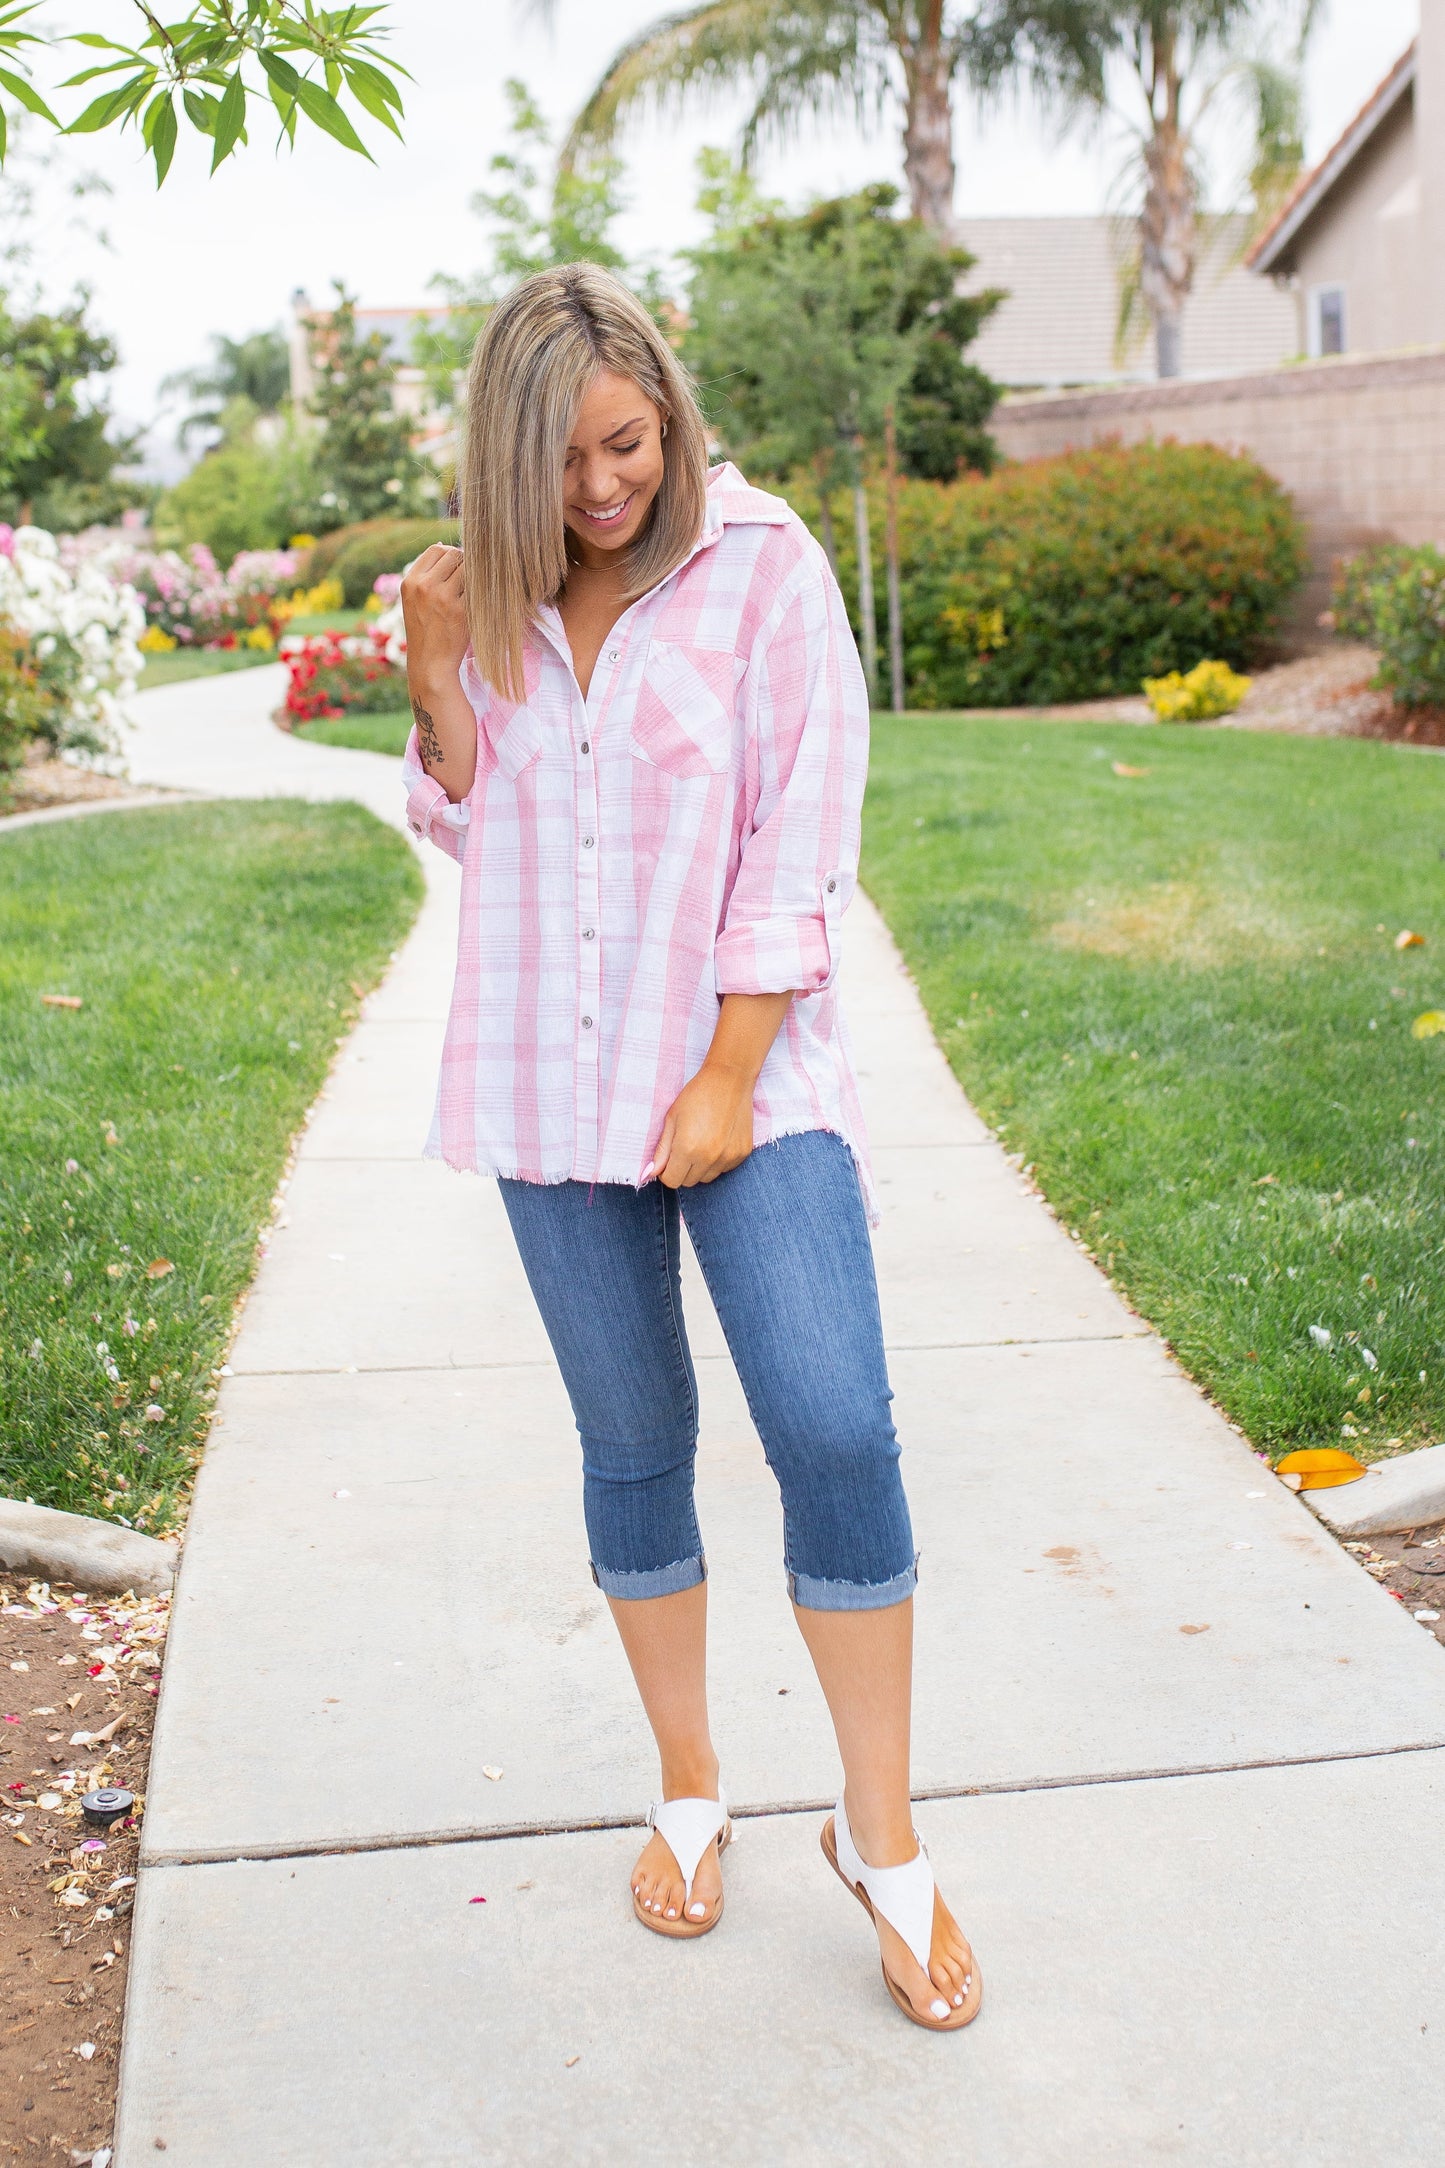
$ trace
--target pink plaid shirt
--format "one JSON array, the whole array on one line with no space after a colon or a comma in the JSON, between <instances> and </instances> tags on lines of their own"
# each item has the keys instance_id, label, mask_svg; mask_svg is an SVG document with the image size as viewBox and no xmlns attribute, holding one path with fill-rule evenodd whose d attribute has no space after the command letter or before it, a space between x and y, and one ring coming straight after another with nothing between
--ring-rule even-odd
<instances>
[{"instance_id":1,"label":"pink plaid shirt","mask_svg":"<svg viewBox=\"0 0 1445 2168\"><path fill-rule=\"evenodd\" d=\"M414 733L405 754L409 826L462 863L458 961L428 1155L465 1170L549 1183L572 1180L641 1184L648 1179L666 1112L709 1050L724 993L797 992L762 1070L753 1102L757 1142L821 1128L849 1143L873 1209L864 1130L836 988L842 914L854 890L869 727L865 687L841 597L820 548L784 501L750 487L730 464L711 474L704 530L685 563L626 610L605 642L584 700L558 612L544 607L525 654L525 701L507 702L483 682L469 653L460 676L478 719L478 763L472 792L456 807L421 764Z\"/></svg>"}]
</instances>

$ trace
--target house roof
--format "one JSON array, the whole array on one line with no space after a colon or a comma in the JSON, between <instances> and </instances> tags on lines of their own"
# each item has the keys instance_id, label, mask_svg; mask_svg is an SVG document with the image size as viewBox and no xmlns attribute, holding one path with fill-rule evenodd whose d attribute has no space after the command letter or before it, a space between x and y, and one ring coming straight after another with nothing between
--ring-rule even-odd
<instances>
[{"instance_id":1,"label":"house roof","mask_svg":"<svg viewBox=\"0 0 1445 2168\"><path fill-rule=\"evenodd\" d=\"M1154 379L1153 347L1144 311L1122 365L1115 352L1121 276L1134 236L1131 222L1102 215L1064 217L962 217L956 220L957 240L978 259L960 283L966 293L1002 288L1007 297L986 323L967 357L1008 387L1046 387ZM1201 221L1199 263L1183 323L1183 372L1196 379L1278 366L1298 350L1298 331L1293 300L1269 282L1249 277L1238 260L1246 228L1242 217Z\"/></svg>"},{"instance_id":2,"label":"house roof","mask_svg":"<svg viewBox=\"0 0 1445 2168\"><path fill-rule=\"evenodd\" d=\"M1412 42L1321 160L1302 177L1244 259L1249 269L1263 275L1280 267L1299 231L1415 84L1417 69L1417 42Z\"/></svg>"}]
</instances>

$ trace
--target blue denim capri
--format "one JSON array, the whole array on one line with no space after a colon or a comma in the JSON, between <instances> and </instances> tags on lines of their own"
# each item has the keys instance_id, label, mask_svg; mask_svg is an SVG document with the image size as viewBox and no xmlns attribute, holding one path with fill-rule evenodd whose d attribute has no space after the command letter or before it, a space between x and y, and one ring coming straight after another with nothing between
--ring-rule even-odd
<instances>
[{"instance_id":1,"label":"blue denim capri","mask_svg":"<svg viewBox=\"0 0 1445 2168\"><path fill-rule=\"evenodd\" d=\"M894 1606L914 1593L916 1561L894 1427L870 1239L855 1165L846 1143L832 1132L812 1131L762 1145L738 1168L710 1183L687 1188L502 1180L499 1189L572 1404L582 1445L585 1513L594 1579L610 1598L645 1599L688 1589L707 1576L694 1499L699 1395L680 1302L680 1217L686 1224L783 1502L785 1568L792 1600L808 1610L865 1610Z\"/></svg>"}]
</instances>

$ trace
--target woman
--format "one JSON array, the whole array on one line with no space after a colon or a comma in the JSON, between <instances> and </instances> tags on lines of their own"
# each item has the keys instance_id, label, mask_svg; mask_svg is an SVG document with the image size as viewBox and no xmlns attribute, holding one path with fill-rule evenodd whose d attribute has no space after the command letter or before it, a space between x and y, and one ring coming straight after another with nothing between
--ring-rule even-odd
<instances>
[{"instance_id":1,"label":"woman","mask_svg":"<svg viewBox=\"0 0 1445 2168\"><path fill-rule=\"evenodd\" d=\"M833 1718L846 1784L822 1848L875 1922L887 1988L904 2014L932 2030L957 2030L978 2012L982 1977L934 1882L909 1812L909 1711L915 1554L899 1470L865 1208L863 1130L835 993L840 918L854 884L867 735L867 699L840 596L821 553L796 515L725 466L711 474L692 384L646 310L608 273L583 263L534 276L493 310L472 359L459 549L431 547L402 583L414 730L407 756L410 827L462 861L460 949L431 1146L450 1165L494 1175L577 1417L593 1577L608 1599L660 1754L662 1795L631 1881L637 1919L678 1939L710 1932L723 1912L720 1855L731 1834L705 1696L706 1569L693 1502L697 1391L679 1303L679 1217L685 1219L783 1499L788 1589Z\"/></svg>"}]
</instances>

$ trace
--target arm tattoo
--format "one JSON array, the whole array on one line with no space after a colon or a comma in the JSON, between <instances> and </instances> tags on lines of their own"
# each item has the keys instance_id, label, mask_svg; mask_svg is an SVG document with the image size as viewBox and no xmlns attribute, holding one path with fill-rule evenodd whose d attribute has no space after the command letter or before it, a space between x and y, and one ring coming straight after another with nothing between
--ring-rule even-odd
<instances>
[{"instance_id":1,"label":"arm tattoo","mask_svg":"<svg viewBox=\"0 0 1445 2168\"><path fill-rule=\"evenodd\" d=\"M433 718L414 695L410 701L418 735L418 744L425 764L438 766L444 764L444 753L437 735Z\"/></svg>"}]
</instances>

